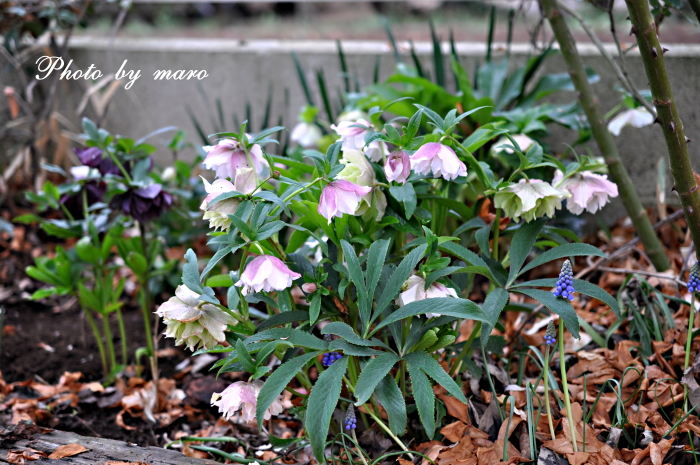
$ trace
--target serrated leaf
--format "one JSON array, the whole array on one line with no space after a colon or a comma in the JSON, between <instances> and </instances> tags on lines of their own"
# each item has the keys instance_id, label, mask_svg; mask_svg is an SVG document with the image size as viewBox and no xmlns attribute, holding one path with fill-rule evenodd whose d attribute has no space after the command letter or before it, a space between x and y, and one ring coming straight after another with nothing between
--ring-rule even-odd
<instances>
[{"instance_id":1,"label":"serrated leaf","mask_svg":"<svg viewBox=\"0 0 700 465\"><path fill-rule=\"evenodd\" d=\"M419 351L408 354L404 357L409 366L414 365L418 367L445 389L454 397L465 404L467 404L467 400L461 390L461 388L443 368L438 362L424 351Z\"/></svg>"},{"instance_id":2,"label":"serrated leaf","mask_svg":"<svg viewBox=\"0 0 700 465\"><path fill-rule=\"evenodd\" d=\"M384 353L368 362L362 370L355 387L355 395L357 399L356 406L359 406L367 401L373 393L376 387L379 383L390 371L400 358L394 354L390 353Z\"/></svg>"},{"instance_id":3,"label":"serrated leaf","mask_svg":"<svg viewBox=\"0 0 700 465\"><path fill-rule=\"evenodd\" d=\"M417 264L422 258L427 248L427 243L417 247L408 254L404 258L400 264L392 274L387 283L377 303L372 321L376 319L399 293L403 284L408 278L415 268Z\"/></svg>"},{"instance_id":4,"label":"serrated leaf","mask_svg":"<svg viewBox=\"0 0 700 465\"><path fill-rule=\"evenodd\" d=\"M545 217L540 219L521 225L514 235L511 243L511 247L509 252L510 256L510 269L507 284L509 285L514 282L520 270L535 242L542 228L546 222Z\"/></svg>"},{"instance_id":5,"label":"serrated leaf","mask_svg":"<svg viewBox=\"0 0 700 465\"><path fill-rule=\"evenodd\" d=\"M326 437L329 429L331 418L339 399L343 381L348 362L348 357L342 357L320 374L308 398L305 426L316 460L320 463L326 463L325 450Z\"/></svg>"},{"instance_id":6,"label":"serrated leaf","mask_svg":"<svg viewBox=\"0 0 700 465\"><path fill-rule=\"evenodd\" d=\"M555 247L544 252L522 268L519 274L523 274L527 271L550 261L562 258L576 256L587 256L592 255L602 257L607 257L607 255L592 245L583 243L570 243Z\"/></svg>"},{"instance_id":7,"label":"serrated leaf","mask_svg":"<svg viewBox=\"0 0 700 465\"><path fill-rule=\"evenodd\" d=\"M322 330L321 329L322 334L331 334L336 335L344 339L353 344L367 347L378 346L387 347L384 343L377 339L366 340L357 335L353 329L348 324L341 322L331 322L324 326Z\"/></svg>"},{"instance_id":8,"label":"serrated leaf","mask_svg":"<svg viewBox=\"0 0 700 465\"><path fill-rule=\"evenodd\" d=\"M372 334L385 326L408 317L429 313L438 313L444 316L450 316L465 319L471 319L484 322L489 322L487 315L472 301L465 299L446 297L441 298L432 298L411 302L392 313L379 324L375 328Z\"/></svg>"},{"instance_id":9,"label":"serrated leaf","mask_svg":"<svg viewBox=\"0 0 700 465\"><path fill-rule=\"evenodd\" d=\"M378 384L375 390L375 395L388 414L389 420L389 427L392 432L397 435L402 435L406 429L407 417L406 404L404 398L393 377L388 373Z\"/></svg>"},{"instance_id":10,"label":"serrated leaf","mask_svg":"<svg viewBox=\"0 0 700 465\"><path fill-rule=\"evenodd\" d=\"M566 327L573 336L578 339L579 337L580 326L578 321L578 317L575 311L568 301L555 297L551 292L537 289L524 289L516 288L511 291L524 294L540 302L551 311L561 317L564 322Z\"/></svg>"},{"instance_id":11,"label":"serrated leaf","mask_svg":"<svg viewBox=\"0 0 700 465\"><path fill-rule=\"evenodd\" d=\"M432 440L435 430L435 397L430 382L427 377L421 369L415 365L409 363L408 366L409 373L412 384L414 398L421 422L426 431L427 438Z\"/></svg>"}]
</instances>

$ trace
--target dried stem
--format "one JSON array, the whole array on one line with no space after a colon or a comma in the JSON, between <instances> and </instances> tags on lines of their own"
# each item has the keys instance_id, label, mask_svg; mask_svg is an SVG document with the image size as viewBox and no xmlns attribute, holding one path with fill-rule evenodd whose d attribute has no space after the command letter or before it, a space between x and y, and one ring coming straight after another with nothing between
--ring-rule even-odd
<instances>
[{"instance_id":1,"label":"dried stem","mask_svg":"<svg viewBox=\"0 0 700 465\"><path fill-rule=\"evenodd\" d=\"M695 244L700 244L700 196L693 172L687 144L688 140L684 133L683 125L678 113L663 56L666 50L660 46L654 21L651 14L647 0L626 0L632 24L632 31L635 35L651 90L653 101L657 111L657 121L661 127L665 138L676 189L680 197L688 226ZM700 260L700 255L696 249L696 255Z\"/></svg>"},{"instance_id":2,"label":"dried stem","mask_svg":"<svg viewBox=\"0 0 700 465\"><path fill-rule=\"evenodd\" d=\"M633 224L645 248L657 271L664 271L670 268L670 263L635 190L634 185L621 160L612 136L608 130L597 99L589 82L574 39L560 11L556 0L541 0L542 7L558 42L570 76L578 93L580 103L587 117L593 135L602 154L608 166L611 177L618 186L622 200Z\"/></svg>"}]
</instances>

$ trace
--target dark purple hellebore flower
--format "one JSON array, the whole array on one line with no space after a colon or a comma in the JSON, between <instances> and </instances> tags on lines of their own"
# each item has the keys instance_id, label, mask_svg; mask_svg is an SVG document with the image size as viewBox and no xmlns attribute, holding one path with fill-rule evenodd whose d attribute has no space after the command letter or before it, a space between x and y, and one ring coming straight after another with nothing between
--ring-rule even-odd
<instances>
[{"instance_id":1,"label":"dark purple hellebore flower","mask_svg":"<svg viewBox=\"0 0 700 465\"><path fill-rule=\"evenodd\" d=\"M98 202L102 202L107 189L105 183L97 180L90 180L82 185L82 188L79 192L75 193L64 194L60 199L61 204L62 203L75 219L84 219L84 210L82 190L86 190L86 198L87 206L89 207Z\"/></svg>"},{"instance_id":2,"label":"dark purple hellebore flower","mask_svg":"<svg viewBox=\"0 0 700 465\"><path fill-rule=\"evenodd\" d=\"M103 157L102 150L96 147L90 147L82 149L75 148L74 151L83 165L98 169L102 176L109 174L118 175L122 174L119 168L109 157Z\"/></svg>"},{"instance_id":3,"label":"dark purple hellebore flower","mask_svg":"<svg viewBox=\"0 0 700 465\"><path fill-rule=\"evenodd\" d=\"M115 210L120 210L127 215L142 223L154 220L158 218L166 212L173 202L173 198L171 194L162 190L161 184L152 184L144 188L130 188L126 193L115 195L110 202L110 207Z\"/></svg>"}]
</instances>

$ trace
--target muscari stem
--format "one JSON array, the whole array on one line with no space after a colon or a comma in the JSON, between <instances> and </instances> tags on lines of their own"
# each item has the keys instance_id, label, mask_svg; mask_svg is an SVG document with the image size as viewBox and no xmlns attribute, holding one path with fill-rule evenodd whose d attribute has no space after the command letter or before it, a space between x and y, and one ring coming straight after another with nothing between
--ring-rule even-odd
<instances>
[{"instance_id":1,"label":"muscari stem","mask_svg":"<svg viewBox=\"0 0 700 465\"><path fill-rule=\"evenodd\" d=\"M671 169L675 182L675 187L680 197L688 226L695 244L700 244L700 195L694 175L682 122L679 116L663 57L665 50L660 46L654 21L647 0L626 0L630 19L633 26L632 31L635 35L651 90L653 103L656 108L657 116L656 122L660 124L666 142ZM696 248L696 255L700 261L700 248Z\"/></svg>"},{"instance_id":2,"label":"muscari stem","mask_svg":"<svg viewBox=\"0 0 700 465\"><path fill-rule=\"evenodd\" d=\"M555 431L553 425L550 402L549 393L549 378L550 356L550 347L548 344L545 348L544 363L544 399L550 432L552 440L556 440Z\"/></svg>"},{"instance_id":3,"label":"muscari stem","mask_svg":"<svg viewBox=\"0 0 700 465\"><path fill-rule=\"evenodd\" d=\"M592 133L609 169L610 176L617 185L624 205L638 235L649 257L657 271L664 271L670 268L670 263L653 228L626 169L623 164L618 152L612 135L607 128L599 103L588 80L583 63L576 47L576 43L563 17L556 0L542 0L541 4L559 45L567 67L568 72L578 93L580 103L588 120Z\"/></svg>"},{"instance_id":4,"label":"muscari stem","mask_svg":"<svg viewBox=\"0 0 700 465\"><path fill-rule=\"evenodd\" d=\"M569 425L573 449L574 453L578 452L575 428L569 395L564 353L565 355L564 342L564 325L563 321L560 321L559 326L559 339L560 363L562 386L567 414L567 418Z\"/></svg>"},{"instance_id":5,"label":"muscari stem","mask_svg":"<svg viewBox=\"0 0 700 465\"><path fill-rule=\"evenodd\" d=\"M690 307L688 326L688 332L685 351L684 370L684 374L688 369L690 362L690 354L692 345L694 324L694 317L695 311L694 300L695 292L691 292ZM684 410L687 411L688 391L688 386L684 383Z\"/></svg>"}]
</instances>

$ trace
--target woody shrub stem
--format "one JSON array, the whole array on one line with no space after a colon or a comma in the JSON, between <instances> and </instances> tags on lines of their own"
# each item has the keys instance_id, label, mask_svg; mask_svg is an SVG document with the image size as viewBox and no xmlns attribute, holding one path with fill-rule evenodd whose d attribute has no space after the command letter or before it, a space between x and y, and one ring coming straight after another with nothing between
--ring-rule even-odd
<instances>
[{"instance_id":1,"label":"woody shrub stem","mask_svg":"<svg viewBox=\"0 0 700 465\"><path fill-rule=\"evenodd\" d=\"M666 50L660 46L654 22L649 7L648 0L626 0L633 33L636 37L637 42L651 90L654 105L657 112L656 122L660 124L666 143L670 161L670 165L689 229L695 244L700 244L700 195L694 175L687 145L689 141L684 134L683 125L678 113L663 56ZM700 248L696 248L696 256L700 259Z\"/></svg>"},{"instance_id":2,"label":"woody shrub stem","mask_svg":"<svg viewBox=\"0 0 700 465\"><path fill-rule=\"evenodd\" d=\"M653 228L626 169L623 164L616 147L614 140L607 127L597 99L588 80L583 63L577 50L575 41L562 15L556 0L541 0L544 13L550 24L559 45L566 64L567 70L578 93L580 103L588 120L594 138L608 166L611 178L617 185L623 202L638 235L649 257L657 271L664 271L670 268L670 263Z\"/></svg>"}]
</instances>

